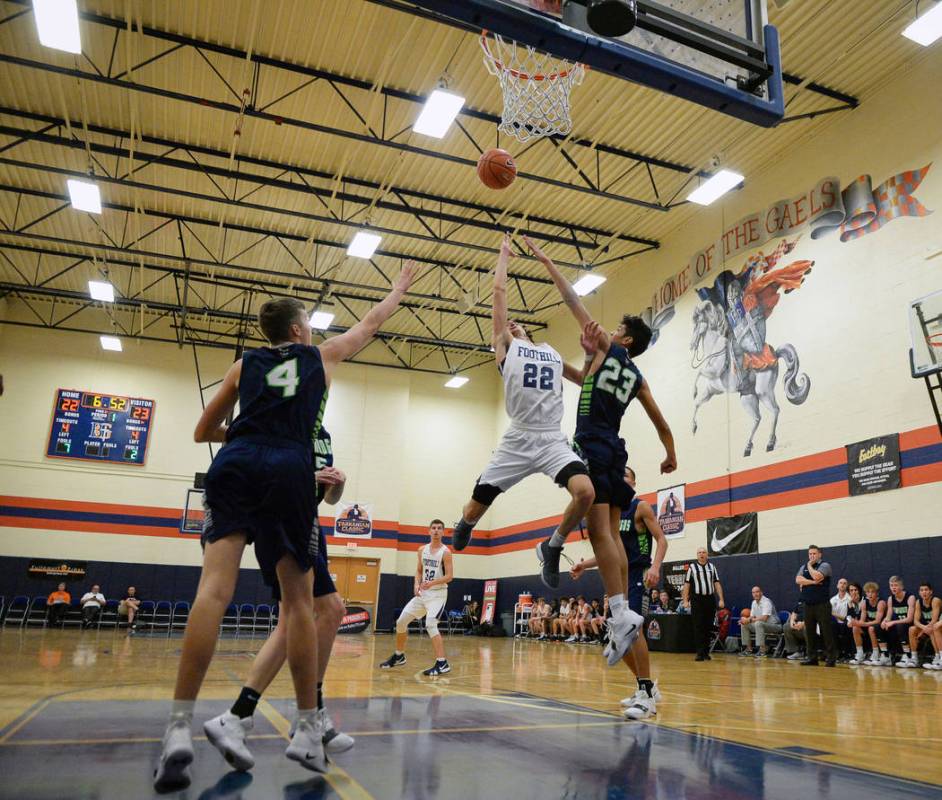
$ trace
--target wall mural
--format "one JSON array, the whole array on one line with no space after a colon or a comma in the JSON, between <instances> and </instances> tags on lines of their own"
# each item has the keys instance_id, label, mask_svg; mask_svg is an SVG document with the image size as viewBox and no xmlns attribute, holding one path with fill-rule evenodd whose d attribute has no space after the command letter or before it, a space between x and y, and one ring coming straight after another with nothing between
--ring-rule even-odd
<instances>
[{"instance_id":1,"label":"wall mural","mask_svg":"<svg viewBox=\"0 0 942 800\"><path fill-rule=\"evenodd\" d=\"M785 372L783 381L786 399L792 404L801 404L807 399L811 386L810 377L800 371L799 357L794 345L786 343L774 348L766 341L767 321L780 300L780 292L787 294L799 288L815 263L811 260L795 260L776 269L778 262L796 247L797 239L783 240L767 257L761 251L749 257L738 274L728 270L721 271L711 286L696 289L701 302L693 311L693 331L690 342L691 366L697 373L693 391L694 406L692 429L695 435L698 429L697 411L713 397L727 393L739 393L743 407L753 423L744 450L744 457L752 454L754 437L761 421L760 405L771 414L771 425L766 451L774 451L780 410L775 393L779 375L779 360L784 361Z\"/></svg>"}]
</instances>

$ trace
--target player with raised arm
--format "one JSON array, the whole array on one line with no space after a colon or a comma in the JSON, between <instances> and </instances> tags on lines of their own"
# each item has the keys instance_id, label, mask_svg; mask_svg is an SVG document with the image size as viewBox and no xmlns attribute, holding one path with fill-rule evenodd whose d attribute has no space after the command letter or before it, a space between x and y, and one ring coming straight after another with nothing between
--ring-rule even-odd
<instances>
[{"instance_id":1,"label":"player with raised arm","mask_svg":"<svg viewBox=\"0 0 942 800\"><path fill-rule=\"evenodd\" d=\"M208 739L235 769L245 771L254 766L254 759L246 743L246 738L253 725L253 716L261 696L280 671L286 659L287 646L285 618L281 615L272 633L257 653L238 697L230 709L204 723L203 729ZM331 754L344 752L355 746L354 738L337 731L324 705L322 685L338 629L346 612L345 606L337 591L329 572L325 537L321 534L314 569L314 607L317 644L317 715L322 725L324 749ZM334 467L332 440L326 428L321 427L313 444L313 454L317 502L333 505L341 500L346 480L345 473ZM280 594L276 585L273 589L274 599L280 601Z\"/></svg>"},{"instance_id":2,"label":"player with raised arm","mask_svg":"<svg viewBox=\"0 0 942 800\"><path fill-rule=\"evenodd\" d=\"M443 521L436 519L431 521L429 528L430 541L417 550L417 565L414 582L414 596L402 611L396 623L396 643L394 653L379 665L383 670L406 664L405 646L408 635L408 626L412 620L426 617L426 630L430 638L436 659L435 664L422 673L427 676L437 676L451 671L445 653L443 640L438 628L438 617L444 608L447 597L447 586L454 578L452 554L442 541L445 529Z\"/></svg>"},{"instance_id":3,"label":"player with raised arm","mask_svg":"<svg viewBox=\"0 0 942 800\"><path fill-rule=\"evenodd\" d=\"M452 544L455 551L462 551L470 542L473 528L498 495L532 474L543 473L569 492L571 498L555 533L563 539L576 528L591 506L594 494L585 464L573 450L560 428L563 416L562 381L564 377L581 384L582 372L564 363L558 352L547 343L534 344L523 326L507 318L506 286L508 262L511 256L510 241L506 235L502 242L494 277L492 322L495 359L504 382L505 406L511 424L475 485L471 497L454 527ZM558 573L553 582L544 582L550 588L558 587Z\"/></svg>"},{"instance_id":4,"label":"player with raised arm","mask_svg":"<svg viewBox=\"0 0 942 800\"><path fill-rule=\"evenodd\" d=\"M668 547L668 541L659 524L654 510L649 503L635 496L621 515L619 530L620 540L627 556L628 566L627 600L629 607L642 611L648 588L657 586L660 581L660 572ZM637 678L638 689L632 696L622 700L623 715L628 719L639 720L656 715L656 702L662 698L655 682L650 678L650 655L644 635L637 637L622 659ZM597 566L596 558L580 561L571 568L570 575L575 581L586 570ZM636 483L635 472L627 466L624 478L627 485L634 491ZM652 538L655 544L655 551L652 560L651 551Z\"/></svg>"},{"instance_id":5,"label":"player with raised arm","mask_svg":"<svg viewBox=\"0 0 942 800\"><path fill-rule=\"evenodd\" d=\"M653 398L650 388L632 360L647 349L651 339L651 330L640 317L625 315L615 330L609 334L594 321L570 284L546 255L529 238L523 237L529 248L545 266L566 304L583 330L583 348L595 348L585 370L577 415L575 444L587 464L596 497L588 515L589 536L612 613L609 629L609 641L604 653L610 667L618 662L633 644L641 629L643 618L628 607L624 593L628 580L628 564L625 552L617 540L621 512L631 501L635 491L623 481L628 458L625 443L619 436L621 421L630 402L637 397L655 428L666 452L660 468L663 474L677 469L672 432ZM545 582L558 581L559 561L565 539L555 534L536 546Z\"/></svg>"},{"instance_id":6,"label":"player with raised arm","mask_svg":"<svg viewBox=\"0 0 942 800\"><path fill-rule=\"evenodd\" d=\"M204 410L193 435L196 442L226 442L209 467L205 481L202 573L185 632L171 712L154 781L155 790L165 792L184 788L190 784L189 766L193 759L191 724L196 699L215 650L220 623L233 595L244 548L253 542L264 580L270 585L279 584L287 654L297 700L297 723L285 755L317 773L327 771L321 719L316 711L317 647L314 616L312 567L319 549L312 444L321 423L333 369L365 346L398 305L413 277L413 265L407 262L391 292L351 329L316 346L311 345L312 330L303 304L293 297L267 301L259 312L259 325L271 345L246 352L228 371L219 390ZM231 425L224 424L238 402L240 411Z\"/></svg>"}]
</instances>

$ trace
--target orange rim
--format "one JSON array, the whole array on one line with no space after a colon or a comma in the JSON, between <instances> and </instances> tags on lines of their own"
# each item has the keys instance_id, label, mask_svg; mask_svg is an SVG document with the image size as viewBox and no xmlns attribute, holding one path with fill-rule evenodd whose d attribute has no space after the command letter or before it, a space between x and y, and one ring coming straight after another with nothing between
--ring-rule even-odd
<instances>
[{"instance_id":1,"label":"orange rim","mask_svg":"<svg viewBox=\"0 0 942 800\"><path fill-rule=\"evenodd\" d=\"M481 38L483 47L487 56L500 70L504 70L520 80L533 80L537 81L552 80L559 78L566 78L569 74L571 70L566 70L559 72L555 72L548 75L538 74L531 74L519 71L504 65L500 60L496 58L490 50L487 39L488 31L483 28ZM589 66L581 65L584 70L588 70Z\"/></svg>"},{"instance_id":2,"label":"orange rim","mask_svg":"<svg viewBox=\"0 0 942 800\"><path fill-rule=\"evenodd\" d=\"M942 333L938 333L936 334L931 334L928 338L929 345L933 347L942 348Z\"/></svg>"}]
</instances>

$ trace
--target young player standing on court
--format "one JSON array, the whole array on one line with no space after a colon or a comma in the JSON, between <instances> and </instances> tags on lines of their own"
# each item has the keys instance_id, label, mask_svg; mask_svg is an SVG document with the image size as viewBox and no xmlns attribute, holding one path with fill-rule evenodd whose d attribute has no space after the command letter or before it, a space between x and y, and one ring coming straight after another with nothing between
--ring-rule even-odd
<instances>
[{"instance_id":1,"label":"young player standing on court","mask_svg":"<svg viewBox=\"0 0 942 800\"><path fill-rule=\"evenodd\" d=\"M333 368L365 346L394 310L412 281L413 265L407 262L393 290L354 327L316 347L311 346L312 331L303 303L290 297L266 302L259 313L259 325L272 346L249 351L228 370L219 391L205 409L193 435L197 442L226 442L209 469L205 482L204 557L201 578L185 632L171 714L153 784L159 792L188 787L193 748L190 728L194 704L214 652L222 618L233 595L244 548L253 542L264 579L271 586L277 580L281 591L281 611L286 627L286 649L296 693L298 722L285 755L312 770L326 772L322 723L316 712L317 650L314 621L312 568L319 548L311 444L320 425ZM223 424L238 402L241 412L229 427Z\"/></svg>"},{"instance_id":2,"label":"young player standing on court","mask_svg":"<svg viewBox=\"0 0 942 800\"><path fill-rule=\"evenodd\" d=\"M659 585L660 570L668 548L668 542L649 503L635 496L621 515L619 530L621 542L627 555L628 569L627 600L630 608L636 608L643 616L647 603L647 588ZM656 715L656 704L661 698L656 682L650 679L650 657L645 637L640 635L622 659L637 678L638 689L633 696L622 700L623 713L627 719L640 720ZM570 570L570 576L577 580L584 570L597 566L596 558L581 561ZM632 468L626 467L624 480L631 489L635 489L636 477ZM652 538L656 544L653 560L651 554Z\"/></svg>"},{"instance_id":3,"label":"young player standing on court","mask_svg":"<svg viewBox=\"0 0 942 800\"><path fill-rule=\"evenodd\" d=\"M281 615L273 632L256 655L239 696L230 710L204 723L203 729L208 739L235 769L245 771L254 767L254 759L246 744L246 736L253 726L253 716L261 696L277 675L286 661L287 647L285 617ZM327 565L326 538L321 534L314 569L314 605L317 646L317 716L322 724L324 749L331 754L344 752L355 746L354 738L337 731L324 705L322 685L336 634L345 613L345 607L336 590ZM314 460L317 501L333 505L341 499L346 479L344 473L334 467L331 436L322 426L314 442ZM280 594L274 586L275 599L280 601Z\"/></svg>"},{"instance_id":4,"label":"young player standing on court","mask_svg":"<svg viewBox=\"0 0 942 800\"><path fill-rule=\"evenodd\" d=\"M414 596L403 610L396 623L396 642L395 653L379 665L384 669L389 669L406 663L405 646L408 635L408 626L413 619L426 618L426 630L431 640L436 660L435 664L422 673L427 676L435 676L451 672L445 653L443 640L438 628L438 619L447 599L447 585L454 578L452 552L442 543L445 527L440 519L431 520L429 528L430 542L419 548L417 555L417 566L414 583Z\"/></svg>"},{"instance_id":5,"label":"young player standing on court","mask_svg":"<svg viewBox=\"0 0 942 800\"><path fill-rule=\"evenodd\" d=\"M591 506L594 494L585 466L570 446L560 428L563 416L562 381L564 377L581 384L582 373L564 363L556 350L548 344L534 344L522 325L507 319L506 287L508 262L511 256L510 241L506 235L502 242L494 279L493 296L493 347L497 364L503 378L506 412L512 422L474 487L471 500L464 506L461 519L455 523L452 542L455 551L462 551L470 542L473 528L498 495L532 474L543 473L568 490L571 498L556 532L563 539L577 527ZM552 583L543 582L551 588L558 587L558 573Z\"/></svg>"},{"instance_id":6,"label":"young player standing on court","mask_svg":"<svg viewBox=\"0 0 942 800\"><path fill-rule=\"evenodd\" d=\"M631 646L641 630L644 618L628 608L624 592L628 579L627 557L617 538L622 508L628 505L635 492L623 481L628 458L624 440L619 437L621 421L629 403L637 396L654 426L667 453L661 464L661 473L668 473L677 469L672 432L654 400L649 386L632 360L646 350L651 338L651 330L640 317L625 315L615 331L608 333L592 319L576 292L550 259L529 238L523 237L529 248L545 266L566 304L583 330L583 346L596 348L583 380L574 441L586 462L595 492L595 500L588 514L589 537L609 600L612 617L609 623L609 642L604 652L610 667L618 662ZM536 547L545 581L558 581L559 561L565 538L555 534Z\"/></svg>"}]
</instances>

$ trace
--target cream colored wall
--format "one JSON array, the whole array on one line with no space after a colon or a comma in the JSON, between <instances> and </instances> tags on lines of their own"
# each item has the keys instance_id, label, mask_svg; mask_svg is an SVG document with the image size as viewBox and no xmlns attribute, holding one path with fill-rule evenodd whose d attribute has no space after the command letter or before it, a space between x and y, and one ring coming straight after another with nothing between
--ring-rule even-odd
<instances>
[{"instance_id":1,"label":"cream colored wall","mask_svg":"<svg viewBox=\"0 0 942 800\"><path fill-rule=\"evenodd\" d=\"M192 441L192 429L201 411L192 351L165 344L125 342L124 353L105 353L91 335L0 326L0 365L7 389L0 401L0 494L66 500L180 509L195 472L209 468L209 449ZM342 364L332 382L325 422L334 439L336 464L349 475L345 498L372 504L375 520L424 527L433 516L453 522L470 492L476 474L470 464L484 464L494 440L495 381L491 372L481 371L460 391L445 389L443 376ZM157 406L144 468L51 459L44 456L55 392L59 386L153 398ZM200 564L200 547L193 539L0 528L0 555L63 557L166 564ZM395 549L358 543L356 555L381 558L383 572L414 571L414 547L398 556ZM231 351L200 350L200 366L204 384L221 377L232 361ZM466 556L464 576L482 556ZM11 320L24 310L14 301L8 310ZM330 554L349 554L344 545L330 545ZM243 564L254 567L254 557L248 553Z\"/></svg>"},{"instance_id":2,"label":"cream colored wall","mask_svg":"<svg viewBox=\"0 0 942 800\"><path fill-rule=\"evenodd\" d=\"M777 395L781 408L776 451L765 453L769 422L764 409L752 456L742 456L749 424L736 395L716 396L700 410L698 435L691 434L694 376L690 361L691 314L699 299L692 290L677 303L675 318L662 330L659 342L637 361L676 437L679 469L672 477L658 475L663 449L638 403L630 408L622 428L643 492L749 469L834 448L872 436L924 427L934 422L924 384L909 377L907 302L942 287L942 262L937 255L942 248L942 103L928 101L927 87L942 86L942 51L937 50L853 111L844 113L825 132L762 173L747 176L745 188L698 212L689 223L665 239L659 250L625 262L588 305L594 316L611 328L623 312L639 312L666 278L682 269L692 254L714 241L727 225L780 199L799 195L827 175L840 176L843 187L865 172L873 176L874 186L898 172L935 164L915 194L934 214L925 218L903 217L856 241L841 244L836 235L812 241L806 229L798 245L778 266L803 257L816 262L801 289L782 298L768 321L768 340L774 347L790 341L798 350L802 370L812 378L811 394L804 405L792 405L784 399L781 367ZM810 536L822 546L937 535L942 517L942 491L937 483L895 491L761 512L759 542L762 553L803 547ZM545 480L534 478L502 497L495 524L506 525L545 516L565 498ZM565 310L554 319L545 338L572 360L580 359L577 327ZM495 556L490 570L496 577L534 573L535 563L530 550ZM672 541L669 558L689 558L706 539L705 522L688 525L686 538ZM567 393L567 430L571 431L575 394ZM741 255L724 266L738 273L746 258ZM768 254L780 239L761 248ZM580 554L584 545L569 548Z\"/></svg>"}]
</instances>

